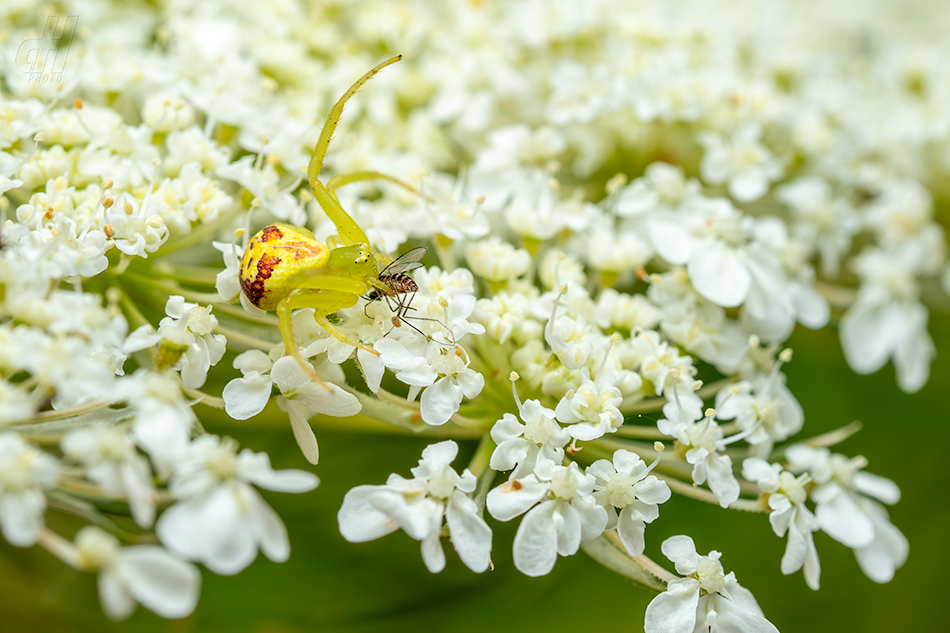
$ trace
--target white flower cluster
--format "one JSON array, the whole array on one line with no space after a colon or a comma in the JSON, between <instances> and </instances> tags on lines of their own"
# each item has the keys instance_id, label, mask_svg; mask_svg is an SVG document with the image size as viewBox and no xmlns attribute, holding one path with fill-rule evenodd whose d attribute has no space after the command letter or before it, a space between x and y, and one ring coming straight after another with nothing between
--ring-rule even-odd
<instances>
[{"instance_id":1,"label":"white flower cluster","mask_svg":"<svg viewBox=\"0 0 950 633\"><path fill-rule=\"evenodd\" d=\"M127 617L137 602L165 617L184 617L195 608L200 578L194 562L222 575L240 572L261 552L278 562L289 556L287 528L254 488L306 493L319 483L310 472L271 469L269 457L203 430L202 407L221 409L231 418L285 417L305 459L316 466L320 455L315 430L329 415L357 428L481 440L467 469L453 469L460 445L450 439L428 446L411 475L351 489L337 517L344 538L359 543L402 529L421 544L424 564L435 573L446 566L440 537L448 535L464 564L477 573L491 567L492 531L485 519L521 520L512 546L514 566L531 577L550 573L559 557L611 543L612 569L643 569L668 584L634 578L660 594L645 613L650 632L774 630L748 591L723 572L718 551L701 557L689 536L672 537L661 545L678 576L646 558L647 528L674 492L723 507L767 513L774 532L789 541L779 568L818 589L817 529L851 548L870 579L885 583L905 561L909 545L882 508L900 498L895 484L862 471L866 461L828 451L844 434L799 440L806 416L782 373L793 329L837 326L846 360L857 373L872 373L892 360L900 389L913 393L925 385L936 348L928 332L928 304L950 289L946 237L934 214L950 180L950 73L947 42L923 40L893 6L834 0L854 21L815 18L810 2L686 1L673 10L662 0L619 6L608 0L483 3L365 0L341 3L141 3L59 3L79 20L66 50L23 58L20 42L42 46L48 9L25 2L0 11L7 23L0 60L0 534L15 546L41 545L73 567L98 573L103 608L111 618ZM416 291L359 296L343 282L316 292L323 302L274 319L251 294L274 271L248 265L252 232L277 221L308 228L323 253L353 242L328 200L353 216L379 261L425 245L427 265L412 273ZM387 50L405 47L413 57L381 72L352 99L325 162L321 196L308 169L321 122L336 99ZM157 545L123 545L99 508L119 502ZM90 523L71 543L45 526L47 510L75 511L78 496ZM293 278L301 284L332 273L329 264ZM936 5L934 22L950 16Z\"/></svg>"}]
</instances>

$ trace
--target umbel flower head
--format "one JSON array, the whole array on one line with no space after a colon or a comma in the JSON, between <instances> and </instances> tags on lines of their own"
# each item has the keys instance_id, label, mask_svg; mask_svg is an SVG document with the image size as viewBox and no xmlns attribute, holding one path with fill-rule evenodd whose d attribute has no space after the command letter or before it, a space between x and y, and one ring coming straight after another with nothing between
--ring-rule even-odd
<instances>
[{"instance_id":1,"label":"umbel flower head","mask_svg":"<svg viewBox=\"0 0 950 633\"><path fill-rule=\"evenodd\" d=\"M867 458L834 452L856 427L816 435L799 395L827 351L799 329L836 329L844 358L859 375L893 364L898 389L921 391L942 341L931 333L931 308L945 304L950 282L945 209L950 179L950 111L947 38L919 24L950 24L950 4L937 2L912 13L888 4L828 0L818 13L800 2L686 1L673 11L661 0L635 2L351 2L207 3L127 3L87 0L81 12L51 13L45 3L18 3L4 23L0 79L0 536L14 547L41 547L68 566L95 573L105 614L123 619L139 604L163 617L182 618L196 610L200 566L223 576L242 572L263 552L265 565L285 561L310 532L279 517L263 491L301 493L302 522L339 474L318 443L332 429L353 449L348 467L360 482L334 510L348 547L401 530L420 543L423 564L433 573L460 563L443 549L447 536L462 565L477 573L492 568L491 550L508 552L520 574L542 577L580 551L658 594L645 613L647 631L773 631L750 593L724 572L717 552L701 557L692 545L717 527L690 514L699 502L786 539L774 573L798 574L817 591L821 573L815 531L853 550L861 570L876 583L899 577L911 545L885 507L901 500L899 484L866 472ZM367 432L427 437L421 459L386 447L404 466L381 483L363 471L377 457L364 447ZM804 371L785 373L791 333L803 338ZM650 559L659 533L678 534L660 546L677 573ZM759 592L774 589L767 577L742 579ZM492 532L492 521L513 522L508 540ZM76 521L88 524L68 539L57 531ZM865 433L882 434L881 420L865 419ZM691 499L675 513L666 510L674 495Z\"/></svg>"}]
</instances>

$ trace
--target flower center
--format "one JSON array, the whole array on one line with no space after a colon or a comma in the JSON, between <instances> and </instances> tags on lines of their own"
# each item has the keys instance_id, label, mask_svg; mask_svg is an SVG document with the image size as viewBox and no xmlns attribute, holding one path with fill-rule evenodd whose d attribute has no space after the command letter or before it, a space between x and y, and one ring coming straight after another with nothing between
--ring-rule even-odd
<instances>
[{"instance_id":1,"label":"flower center","mask_svg":"<svg viewBox=\"0 0 950 633\"><path fill-rule=\"evenodd\" d=\"M606 488L606 492L611 505L617 508L623 508L633 503L636 499L636 492L634 486L636 480L628 474L622 472L618 472L611 476Z\"/></svg>"},{"instance_id":2,"label":"flower center","mask_svg":"<svg viewBox=\"0 0 950 633\"><path fill-rule=\"evenodd\" d=\"M723 569L720 563L716 560L705 556L698 559L697 570L695 576L700 583L700 587L707 593L720 593L724 588L724 578Z\"/></svg>"},{"instance_id":3,"label":"flower center","mask_svg":"<svg viewBox=\"0 0 950 633\"><path fill-rule=\"evenodd\" d=\"M552 432L552 421L544 415L539 416L525 420L525 429L523 433L524 438L540 446L544 444L550 439Z\"/></svg>"}]
</instances>

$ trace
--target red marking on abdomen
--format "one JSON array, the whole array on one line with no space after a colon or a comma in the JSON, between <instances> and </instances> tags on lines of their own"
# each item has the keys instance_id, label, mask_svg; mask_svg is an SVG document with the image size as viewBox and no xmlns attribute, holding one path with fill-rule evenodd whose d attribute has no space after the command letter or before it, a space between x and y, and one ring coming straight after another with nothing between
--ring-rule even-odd
<instances>
[{"instance_id":1,"label":"red marking on abdomen","mask_svg":"<svg viewBox=\"0 0 950 633\"><path fill-rule=\"evenodd\" d=\"M265 242L269 242L283 238L283 232L275 225L271 225L262 229L260 236L260 241Z\"/></svg>"},{"instance_id":2,"label":"red marking on abdomen","mask_svg":"<svg viewBox=\"0 0 950 633\"><path fill-rule=\"evenodd\" d=\"M275 268L280 264L281 259L265 253L260 258L257 263L257 271L252 280L248 279L246 275L241 275L240 282L243 291L253 305L260 307L265 294L269 292L265 287L265 281L271 277ZM267 227L273 228L279 232L275 227Z\"/></svg>"}]
</instances>

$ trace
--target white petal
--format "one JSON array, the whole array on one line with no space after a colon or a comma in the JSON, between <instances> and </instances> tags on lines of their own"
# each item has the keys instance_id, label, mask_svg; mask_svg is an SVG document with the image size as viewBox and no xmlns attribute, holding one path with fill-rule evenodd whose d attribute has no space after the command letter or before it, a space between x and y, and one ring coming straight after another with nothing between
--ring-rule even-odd
<instances>
[{"instance_id":1,"label":"white petal","mask_svg":"<svg viewBox=\"0 0 950 633\"><path fill-rule=\"evenodd\" d=\"M647 219L647 226L648 235L657 253L664 259L673 264L681 265L687 263L691 256L701 243L683 225L682 218L669 214L663 214Z\"/></svg>"},{"instance_id":2,"label":"white petal","mask_svg":"<svg viewBox=\"0 0 950 633\"><path fill-rule=\"evenodd\" d=\"M725 633L778 633L778 629L767 620L762 615L733 600L717 597L714 602L716 610L716 630Z\"/></svg>"},{"instance_id":3,"label":"white petal","mask_svg":"<svg viewBox=\"0 0 950 633\"><path fill-rule=\"evenodd\" d=\"M296 359L291 356L285 356L280 358L274 363L270 374L271 378L281 391L286 394L312 382L312 378L300 366Z\"/></svg>"},{"instance_id":4,"label":"white petal","mask_svg":"<svg viewBox=\"0 0 950 633\"><path fill-rule=\"evenodd\" d=\"M909 552L909 545L905 536L888 520L886 512L878 503L866 499L861 502L862 507L873 520L875 531L875 537L871 544L866 547L855 549L855 554L862 571L872 580L879 583L886 583L892 579L897 568L901 567L905 562Z\"/></svg>"},{"instance_id":5,"label":"white petal","mask_svg":"<svg viewBox=\"0 0 950 633\"><path fill-rule=\"evenodd\" d=\"M240 370L244 374L251 372L265 373L269 372L273 364L267 354L260 350L249 350L238 355L235 359L233 363L234 368Z\"/></svg>"},{"instance_id":6,"label":"white petal","mask_svg":"<svg viewBox=\"0 0 950 633\"><path fill-rule=\"evenodd\" d=\"M538 508L550 505L556 508L552 517L556 530L557 536L557 553L562 556L570 556L576 553L580 545L582 533L580 517L574 507L566 501L557 499L541 504Z\"/></svg>"},{"instance_id":7,"label":"white petal","mask_svg":"<svg viewBox=\"0 0 950 633\"><path fill-rule=\"evenodd\" d=\"M379 389L382 378L385 372L385 365L382 360L380 355L372 354L361 348L357 348L357 359L362 370L367 386L372 393L377 393Z\"/></svg>"},{"instance_id":8,"label":"white petal","mask_svg":"<svg viewBox=\"0 0 950 633\"><path fill-rule=\"evenodd\" d=\"M348 542L366 542L389 534L399 529L399 524L391 518L377 509L370 501L371 496L375 491L388 488L384 486L371 486L365 485L356 487L347 492L337 516L341 534Z\"/></svg>"},{"instance_id":9,"label":"white petal","mask_svg":"<svg viewBox=\"0 0 950 633\"><path fill-rule=\"evenodd\" d=\"M895 321L891 306L871 306L863 305L859 303L854 304L845 314L840 321L840 337L844 353L849 365L857 372L861 374L871 373L883 366L895 345L895 334L901 330L901 323Z\"/></svg>"},{"instance_id":10,"label":"white petal","mask_svg":"<svg viewBox=\"0 0 950 633\"><path fill-rule=\"evenodd\" d=\"M225 402L225 409L229 416L238 420L245 420L258 414L263 410L270 398L272 381L269 376L256 373L230 381L225 387L222 395Z\"/></svg>"},{"instance_id":11,"label":"white petal","mask_svg":"<svg viewBox=\"0 0 950 633\"><path fill-rule=\"evenodd\" d=\"M651 601L646 610L644 624L644 633L693 633L696 622L697 609L699 598L699 582L691 577L670 581L666 590Z\"/></svg>"},{"instance_id":12,"label":"white petal","mask_svg":"<svg viewBox=\"0 0 950 633\"><path fill-rule=\"evenodd\" d=\"M457 375L456 379L465 397L471 399L476 397L483 389L485 382L484 376L476 371L467 369Z\"/></svg>"},{"instance_id":13,"label":"white petal","mask_svg":"<svg viewBox=\"0 0 950 633\"><path fill-rule=\"evenodd\" d=\"M314 433L299 405L293 402L286 402L286 406L294 436L304 456L309 463L316 465L319 460L319 450L316 438ZM278 399L279 402L284 398L282 397Z\"/></svg>"},{"instance_id":14,"label":"white petal","mask_svg":"<svg viewBox=\"0 0 950 633\"><path fill-rule=\"evenodd\" d=\"M678 535L666 539L661 545L661 550L664 555L674 563L677 573L685 576L695 573L698 561L698 557L693 540L689 537L684 535Z\"/></svg>"},{"instance_id":15,"label":"white petal","mask_svg":"<svg viewBox=\"0 0 950 633\"><path fill-rule=\"evenodd\" d=\"M534 475L529 476L519 480L513 480L499 486L489 492L486 499L486 506L490 514L499 521L508 521L525 512L542 499L547 493L550 487L547 483L540 483Z\"/></svg>"},{"instance_id":16,"label":"white petal","mask_svg":"<svg viewBox=\"0 0 950 633\"><path fill-rule=\"evenodd\" d=\"M738 499L740 491L739 484L732 470L731 459L728 455L715 454L708 457L705 461L708 468L708 478L710 488L722 507L727 507Z\"/></svg>"},{"instance_id":17,"label":"white petal","mask_svg":"<svg viewBox=\"0 0 950 633\"><path fill-rule=\"evenodd\" d=\"M473 571L480 573L486 570L489 564L492 540L492 531L479 513L476 503L460 491L455 491L447 503L446 518L452 542L463 563Z\"/></svg>"},{"instance_id":18,"label":"white petal","mask_svg":"<svg viewBox=\"0 0 950 633\"><path fill-rule=\"evenodd\" d=\"M331 383L326 383L326 387L316 382L309 382L295 389L296 398L308 406L316 413L338 417L346 417L358 414L362 410L362 405L356 396ZM325 388L329 387L330 391Z\"/></svg>"},{"instance_id":19,"label":"white petal","mask_svg":"<svg viewBox=\"0 0 950 633\"><path fill-rule=\"evenodd\" d=\"M110 619L119 620L129 617L135 609L136 602L128 589L114 572L102 570L98 575L98 579L100 603L105 613Z\"/></svg>"},{"instance_id":20,"label":"white petal","mask_svg":"<svg viewBox=\"0 0 950 633\"><path fill-rule=\"evenodd\" d=\"M524 574L535 577L547 574L552 570L557 558L557 545L558 541L557 528L555 521L555 503L549 502L538 506L526 514L521 523L516 534L513 545L513 560L516 568Z\"/></svg>"},{"instance_id":21,"label":"white petal","mask_svg":"<svg viewBox=\"0 0 950 633\"><path fill-rule=\"evenodd\" d=\"M421 461L426 462L430 469L433 469L450 464L456 457L458 453L458 445L452 440L447 440L426 446L421 455Z\"/></svg>"},{"instance_id":22,"label":"white petal","mask_svg":"<svg viewBox=\"0 0 950 633\"><path fill-rule=\"evenodd\" d=\"M617 525L618 534L624 547L631 556L639 556L643 554L644 546L644 523L631 518L632 507L628 506L621 511Z\"/></svg>"},{"instance_id":23,"label":"white petal","mask_svg":"<svg viewBox=\"0 0 950 633\"><path fill-rule=\"evenodd\" d=\"M42 492L36 489L27 489L17 493L8 493L0 497L0 528L4 537L10 544L20 547L31 546L37 542L44 524L44 514L46 506L45 498Z\"/></svg>"},{"instance_id":24,"label":"white petal","mask_svg":"<svg viewBox=\"0 0 950 633\"><path fill-rule=\"evenodd\" d=\"M692 254L687 265L689 277L696 291L707 299L723 307L734 307L740 305L745 299L748 293L751 281L751 275L735 251L720 240L708 240Z\"/></svg>"},{"instance_id":25,"label":"white petal","mask_svg":"<svg viewBox=\"0 0 950 633\"><path fill-rule=\"evenodd\" d=\"M424 422L431 425L443 425L458 411L463 395L462 390L454 380L448 377L443 377L434 384L426 388L422 395L421 402L421 415Z\"/></svg>"},{"instance_id":26,"label":"white petal","mask_svg":"<svg viewBox=\"0 0 950 633\"><path fill-rule=\"evenodd\" d=\"M440 538L441 529L442 513L433 514L428 535L421 542L421 553L425 564L428 570L433 573L438 573L444 569L446 561Z\"/></svg>"},{"instance_id":27,"label":"white petal","mask_svg":"<svg viewBox=\"0 0 950 633\"><path fill-rule=\"evenodd\" d=\"M870 544L874 538L874 525L864 512L858 507L851 495L838 488L839 492L824 503L817 503L816 515L822 530L836 540L852 548L864 547ZM838 484L829 484L829 489L834 493L834 487Z\"/></svg>"},{"instance_id":28,"label":"white petal","mask_svg":"<svg viewBox=\"0 0 950 633\"><path fill-rule=\"evenodd\" d=\"M131 547L121 550L119 566L119 572L135 599L148 609L165 618L181 618L191 614L197 603L201 577L197 568L193 565L174 557L161 547L144 545Z\"/></svg>"},{"instance_id":29,"label":"white petal","mask_svg":"<svg viewBox=\"0 0 950 633\"><path fill-rule=\"evenodd\" d=\"M889 479L863 471L858 471L853 476L853 483L856 490L867 496L873 497L878 500L889 505L895 504L900 500L901 496L900 490L896 484Z\"/></svg>"},{"instance_id":30,"label":"white petal","mask_svg":"<svg viewBox=\"0 0 950 633\"><path fill-rule=\"evenodd\" d=\"M259 487L281 492L301 493L312 490L319 485L319 479L311 473L297 469L273 470L270 464L269 457L266 453L254 453L248 449L243 449L238 457L240 474L245 478Z\"/></svg>"},{"instance_id":31,"label":"white petal","mask_svg":"<svg viewBox=\"0 0 950 633\"><path fill-rule=\"evenodd\" d=\"M249 496L252 500L246 512L248 521L251 525L251 529L260 546L261 551L271 560L275 562L284 562L289 558L290 548L286 528L278 515L264 500L257 492L252 489Z\"/></svg>"}]
</instances>

